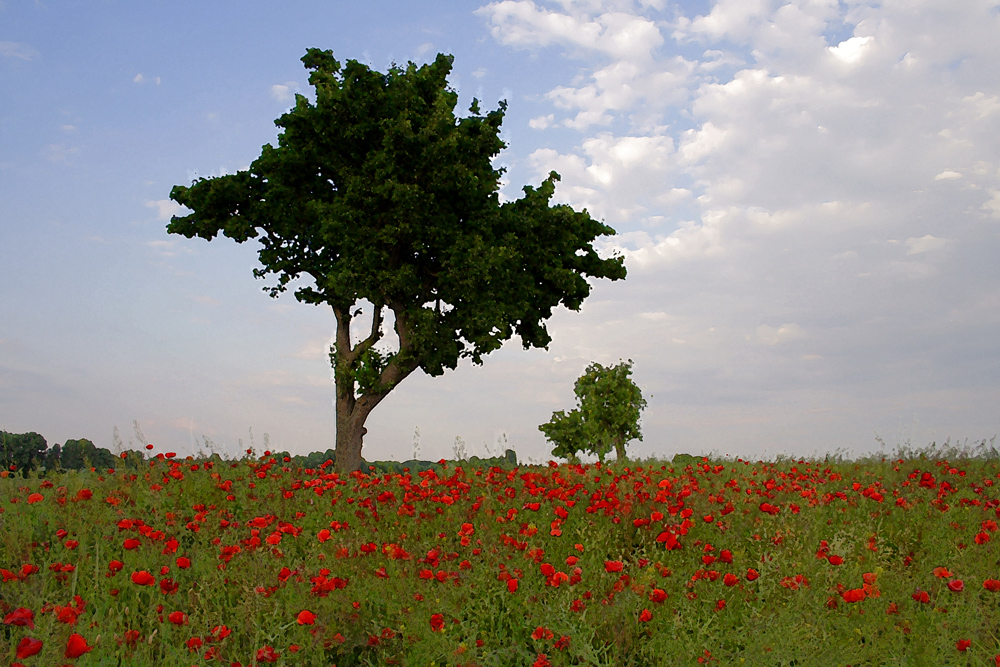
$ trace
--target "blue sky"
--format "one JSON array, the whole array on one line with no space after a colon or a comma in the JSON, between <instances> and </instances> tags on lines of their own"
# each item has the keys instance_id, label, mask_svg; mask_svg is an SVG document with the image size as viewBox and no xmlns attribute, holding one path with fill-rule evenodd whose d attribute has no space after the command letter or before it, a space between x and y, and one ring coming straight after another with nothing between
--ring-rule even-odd
<instances>
[{"instance_id":1,"label":"blue sky","mask_svg":"<svg viewBox=\"0 0 1000 667\"><path fill-rule=\"evenodd\" d=\"M546 460L548 448L537 426L574 403L573 382L589 363L634 359L634 378L649 401L633 456L709 453L749 457L875 451L880 437L888 445L990 439L1000 430L1000 74L1000 14L997 1L720 0L716 2L509 0L494 3L0 2L0 422L0 430L41 432L51 444L82 436L111 449L114 427L127 447L136 421L146 441L186 454L211 441L232 453L250 441L299 454L334 446L333 388L325 351L334 327L332 311L263 293L254 245L168 236L171 186L246 167L277 134L273 122L308 85L300 57L312 46L380 68L450 52L462 110L477 96L490 110L506 98L506 196L556 170L563 176L556 197L607 221L619 234L598 242L603 253L624 253L630 276L624 282L597 281L581 312L556 311L549 350L523 351L516 338L477 367L467 363L439 378L412 374L370 415L364 453L367 459L410 459L418 428L421 458L451 457L457 436L470 454L487 454L503 436L523 459Z\"/></svg>"}]
</instances>

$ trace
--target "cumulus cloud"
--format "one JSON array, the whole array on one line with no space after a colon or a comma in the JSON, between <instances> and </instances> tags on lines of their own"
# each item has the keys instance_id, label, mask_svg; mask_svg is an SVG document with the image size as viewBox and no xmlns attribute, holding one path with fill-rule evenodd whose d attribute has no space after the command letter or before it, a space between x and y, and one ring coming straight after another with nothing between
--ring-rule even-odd
<instances>
[{"instance_id":1,"label":"cumulus cloud","mask_svg":"<svg viewBox=\"0 0 1000 667\"><path fill-rule=\"evenodd\" d=\"M871 45L873 38L870 36L861 37L857 36L844 41L835 46L829 48L830 53L836 58L842 62L848 64L854 64L859 62L864 57Z\"/></svg>"},{"instance_id":2,"label":"cumulus cloud","mask_svg":"<svg viewBox=\"0 0 1000 667\"><path fill-rule=\"evenodd\" d=\"M918 238L908 238L905 243L907 250L907 255L914 255L933 251L944 247L947 243L947 239L939 238L928 234Z\"/></svg>"},{"instance_id":3,"label":"cumulus cloud","mask_svg":"<svg viewBox=\"0 0 1000 667\"><path fill-rule=\"evenodd\" d=\"M169 220L172 216L179 215L189 211L185 207L170 199L163 199L159 200L150 200L145 203L146 207L157 209L157 220Z\"/></svg>"},{"instance_id":4,"label":"cumulus cloud","mask_svg":"<svg viewBox=\"0 0 1000 667\"><path fill-rule=\"evenodd\" d=\"M294 81L288 81L283 84L274 84L271 88L271 96L276 100L283 103L287 103L293 100L296 92L299 92L300 88L298 83Z\"/></svg>"},{"instance_id":5,"label":"cumulus cloud","mask_svg":"<svg viewBox=\"0 0 1000 667\"><path fill-rule=\"evenodd\" d=\"M584 307L585 324L561 330L575 341L571 350L554 343L553 354L571 358L622 347L659 377L661 395L733 423L740 420L717 406L730 401L768 413L767 401L799 406L802 415L837 415L852 423L878 423L910 400L873 398L935 391L942 377L958 392L976 378L996 394L1000 389L976 367L975 358L988 358L987 367L1000 368L1000 350L987 339L1000 340L993 259L1000 248L994 228L1000 212L1000 45L1000 15L986 6L931 0L918 4L876 2L715 0L701 14L653 3L504 0L479 9L494 39L510 48L561 54L581 64L577 77L554 86L541 98L550 105L529 124L549 140L527 158L539 176L553 168L563 176L556 197L610 221L620 233L601 249L626 256L629 288L597 287L621 300L612 311ZM577 131L575 141L558 140L555 129ZM949 322L946 336L932 321Z\"/></svg>"}]
</instances>

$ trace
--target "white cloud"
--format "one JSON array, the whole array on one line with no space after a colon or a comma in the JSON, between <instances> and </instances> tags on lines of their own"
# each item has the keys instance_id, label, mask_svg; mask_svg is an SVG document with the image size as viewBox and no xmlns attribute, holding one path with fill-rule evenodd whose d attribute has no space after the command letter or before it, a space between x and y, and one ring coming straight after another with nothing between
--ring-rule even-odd
<instances>
[{"instance_id":1,"label":"white cloud","mask_svg":"<svg viewBox=\"0 0 1000 667\"><path fill-rule=\"evenodd\" d=\"M770 3L766 0L719 0L714 5L709 14L690 20L684 20L680 22L681 29L675 34L675 38L682 39L694 37L707 39L717 42L727 38L738 42L747 38L755 25L763 19L769 8Z\"/></svg>"},{"instance_id":2,"label":"white cloud","mask_svg":"<svg viewBox=\"0 0 1000 667\"><path fill-rule=\"evenodd\" d=\"M842 62L849 64L855 64L862 60L868 51L873 40L872 36L856 36L844 41L833 47L828 47L832 55Z\"/></svg>"},{"instance_id":3,"label":"white cloud","mask_svg":"<svg viewBox=\"0 0 1000 667\"><path fill-rule=\"evenodd\" d=\"M39 54L37 51L25 43L19 42L0 41L0 56L29 61Z\"/></svg>"},{"instance_id":4,"label":"white cloud","mask_svg":"<svg viewBox=\"0 0 1000 667\"><path fill-rule=\"evenodd\" d=\"M622 252L629 270L628 284L594 288L621 301L613 316L585 306L585 322L565 325L566 346L554 345L552 355L577 359L624 349L662 379L658 390L674 407L704 400L704 413L723 420L720 400L775 418L768 401L798 406L802 413L872 424L897 410L889 398L939 386L933 375L965 388L975 375L995 396L1000 390L970 359L985 354L992 369L1000 359L994 342L1000 336L991 259L1000 249L992 221L1000 218L1000 56L1000 17L985 5L932 0L915 3L718 0L701 16L684 16L684 6L661 11L646 3L494 2L480 10L499 43L540 53L557 48L580 65L574 78L553 85L543 99L551 105L532 120L542 146L527 158L538 175L553 169L563 175L556 197L610 221L620 233L600 250ZM655 24L661 39L637 38L637 54L624 55L606 36L628 20ZM947 336L931 322L947 322ZM578 132L567 142L564 127Z\"/></svg>"},{"instance_id":5,"label":"white cloud","mask_svg":"<svg viewBox=\"0 0 1000 667\"><path fill-rule=\"evenodd\" d=\"M596 50L616 58L641 59L649 58L652 51L663 43L663 38L654 22L643 17L622 12L608 11L591 20L586 12L561 13L537 6L532 0L502 0L482 7L476 12L489 18L492 35L502 43L522 48L559 44Z\"/></svg>"},{"instance_id":6,"label":"white cloud","mask_svg":"<svg viewBox=\"0 0 1000 667\"><path fill-rule=\"evenodd\" d=\"M913 237L906 239L905 244L907 248L907 255L914 255L929 252L943 248L947 243L947 239L939 238L928 234L918 238Z\"/></svg>"},{"instance_id":7,"label":"white cloud","mask_svg":"<svg viewBox=\"0 0 1000 667\"><path fill-rule=\"evenodd\" d=\"M704 124L699 130L686 130L680 146L680 151L684 161L689 162L695 162L705 157L721 147L727 138L727 131L717 127L710 121Z\"/></svg>"},{"instance_id":8,"label":"white cloud","mask_svg":"<svg viewBox=\"0 0 1000 667\"><path fill-rule=\"evenodd\" d=\"M157 209L157 219L162 220L169 220L172 216L179 215L190 211L185 207L170 199L162 199L160 200L150 200L145 202L146 207Z\"/></svg>"},{"instance_id":9,"label":"white cloud","mask_svg":"<svg viewBox=\"0 0 1000 667\"><path fill-rule=\"evenodd\" d=\"M528 124L533 129L543 130L547 128L551 125L554 118L554 114L547 114L549 115L539 116L531 119Z\"/></svg>"},{"instance_id":10,"label":"white cloud","mask_svg":"<svg viewBox=\"0 0 1000 667\"><path fill-rule=\"evenodd\" d=\"M295 93L299 92L300 88L298 83L294 81L288 81L283 84L274 84L271 88L271 97L282 103L287 103L293 100Z\"/></svg>"}]
</instances>

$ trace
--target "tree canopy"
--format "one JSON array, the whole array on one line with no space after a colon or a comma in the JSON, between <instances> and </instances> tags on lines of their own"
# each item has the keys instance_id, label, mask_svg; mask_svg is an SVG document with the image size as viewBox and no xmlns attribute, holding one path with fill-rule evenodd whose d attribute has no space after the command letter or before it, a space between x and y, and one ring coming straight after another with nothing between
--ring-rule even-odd
<instances>
[{"instance_id":1,"label":"tree canopy","mask_svg":"<svg viewBox=\"0 0 1000 667\"><path fill-rule=\"evenodd\" d=\"M500 170L492 162L505 145L498 135L506 104L484 115L475 99L466 118L455 117L458 94L446 84L453 58L439 54L433 63L378 72L352 59L341 65L330 52L310 48L302 59L315 92L315 102L297 94L295 107L275 121L280 130L277 148L267 143L248 170L174 187L169 197L193 212L172 218L168 232L211 240L220 233L240 243L254 238L260 241L258 278L278 277L266 290L274 297L302 278L294 293L299 302L332 306L337 322L336 342L331 351L337 394L337 469L350 470L359 465L364 419L392 388L417 368L434 377L456 367L460 357L478 363L516 333L525 348L547 346L551 339L544 323L558 304L577 311L590 291L586 276L622 279L626 273L622 257L601 259L591 244L596 237L615 233L612 228L566 205L551 205L558 176L554 171L537 188L525 185L521 199L500 203ZM373 313L360 341L352 344L351 326L366 301ZM392 311L396 346L379 348L386 311Z\"/></svg>"},{"instance_id":2,"label":"tree canopy","mask_svg":"<svg viewBox=\"0 0 1000 667\"><path fill-rule=\"evenodd\" d=\"M579 407L567 413L560 411L554 412L551 421L538 427L554 445L552 455L576 461L578 452L585 451L598 456L601 462L613 448L619 461L626 459L626 443L633 439L643 440L639 423L640 411L647 405L639 388L630 378L632 359L611 367L605 367L598 363L592 363L575 383L574 390L578 400Z\"/></svg>"}]
</instances>

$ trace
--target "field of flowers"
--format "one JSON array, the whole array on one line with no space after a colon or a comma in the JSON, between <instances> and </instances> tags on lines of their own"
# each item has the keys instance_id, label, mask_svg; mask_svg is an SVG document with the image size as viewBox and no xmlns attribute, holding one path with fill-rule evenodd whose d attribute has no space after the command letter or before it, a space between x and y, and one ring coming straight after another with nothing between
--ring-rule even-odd
<instances>
[{"instance_id":1,"label":"field of flowers","mask_svg":"<svg viewBox=\"0 0 1000 667\"><path fill-rule=\"evenodd\" d=\"M267 453L237 461L179 459L168 452L151 458L140 471L102 470L0 479L1 658L4 665L566 665L1000 665L1000 460L984 457L755 462L677 457L671 461L469 469L456 462L418 473L336 475L329 466L296 470Z\"/></svg>"}]
</instances>

